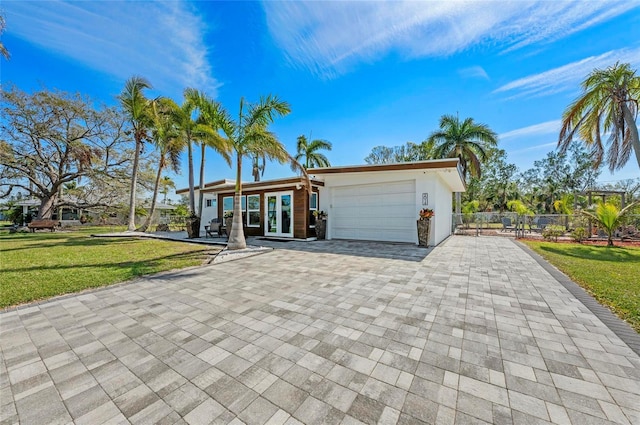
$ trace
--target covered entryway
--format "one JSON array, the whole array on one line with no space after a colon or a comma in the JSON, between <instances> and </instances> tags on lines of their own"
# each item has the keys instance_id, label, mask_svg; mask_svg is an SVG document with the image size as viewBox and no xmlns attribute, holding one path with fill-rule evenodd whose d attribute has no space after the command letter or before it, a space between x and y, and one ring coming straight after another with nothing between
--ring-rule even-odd
<instances>
[{"instance_id":1,"label":"covered entryway","mask_svg":"<svg viewBox=\"0 0 640 425\"><path fill-rule=\"evenodd\" d=\"M329 219L331 238L404 242L417 243L416 218L416 193L414 180L406 180L379 184L364 184L336 187L332 188L331 201L332 207Z\"/></svg>"}]
</instances>

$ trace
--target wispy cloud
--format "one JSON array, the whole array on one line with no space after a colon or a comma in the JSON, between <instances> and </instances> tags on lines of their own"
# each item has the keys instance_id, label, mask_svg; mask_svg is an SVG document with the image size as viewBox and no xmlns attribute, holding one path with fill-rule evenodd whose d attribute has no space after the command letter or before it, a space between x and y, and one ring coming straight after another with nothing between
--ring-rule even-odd
<instances>
[{"instance_id":1,"label":"wispy cloud","mask_svg":"<svg viewBox=\"0 0 640 425\"><path fill-rule=\"evenodd\" d=\"M98 1L77 2L56 0L44 1L12 1L4 3L9 30L13 35L77 61L91 68L124 80L135 74L145 76L162 93L180 94L184 87L192 86L205 90L215 97L218 82L211 76L212 70L204 40L206 25L190 4L183 1L150 2Z\"/></svg>"},{"instance_id":2,"label":"wispy cloud","mask_svg":"<svg viewBox=\"0 0 640 425\"><path fill-rule=\"evenodd\" d=\"M510 155L514 155L520 153L545 149L557 145L557 142L553 142L549 143L546 143L527 147L522 149L510 151L509 152Z\"/></svg>"},{"instance_id":3,"label":"wispy cloud","mask_svg":"<svg viewBox=\"0 0 640 425\"><path fill-rule=\"evenodd\" d=\"M528 76L508 83L493 91L496 93L511 93L511 98L516 98L526 96L540 96L552 94L572 89L576 89L587 74L597 68L605 68L617 62L626 62L636 65L640 64L640 47L609 51L597 56L593 56L556 68L541 73Z\"/></svg>"},{"instance_id":4,"label":"wispy cloud","mask_svg":"<svg viewBox=\"0 0 640 425\"><path fill-rule=\"evenodd\" d=\"M489 76L485 70L480 66L474 66L458 70L459 75L464 78L475 78L489 80Z\"/></svg>"},{"instance_id":5,"label":"wispy cloud","mask_svg":"<svg viewBox=\"0 0 640 425\"><path fill-rule=\"evenodd\" d=\"M317 2L305 2L263 1L269 30L292 64L306 68L319 75L329 78L347 72L359 63L374 61L394 50L405 57L446 56L483 43L495 45L504 50L518 49L531 44L555 40L612 18L640 5L636 2L613 0L587 3L572 1L518 1L472 2L465 1Z\"/></svg>"},{"instance_id":6,"label":"wispy cloud","mask_svg":"<svg viewBox=\"0 0 640 425\"><path fill-rule=\"evenodd\" d=\"M553 120L521 128L513 130L503 133L498 136L500 140L508 139L510 138L525 137L558 133L559 133L561 125L561 120Z\"/></svg>"}]
</instances>

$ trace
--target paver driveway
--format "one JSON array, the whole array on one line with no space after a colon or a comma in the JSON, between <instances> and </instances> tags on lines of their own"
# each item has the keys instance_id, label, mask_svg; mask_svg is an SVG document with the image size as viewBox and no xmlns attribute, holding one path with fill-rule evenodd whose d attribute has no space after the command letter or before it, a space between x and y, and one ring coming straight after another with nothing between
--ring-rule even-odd
<instances>
[{"instance_id":1,"label":"paver driveway","mask_svg":"<svg viewBox=\"0 0 640 425\"><path fill-rule=\"evenodd\" d=\"M70 297L0 314L2 423L40 424L45 423L191 423L304 424L483 423L640 423L640 358L529 256L510 239L453 237L425 257L425 251L405 245L317 242L304 245L284 244L273 252L213 266L168 273L92 293Z\"/></svg>"}]
</instances>

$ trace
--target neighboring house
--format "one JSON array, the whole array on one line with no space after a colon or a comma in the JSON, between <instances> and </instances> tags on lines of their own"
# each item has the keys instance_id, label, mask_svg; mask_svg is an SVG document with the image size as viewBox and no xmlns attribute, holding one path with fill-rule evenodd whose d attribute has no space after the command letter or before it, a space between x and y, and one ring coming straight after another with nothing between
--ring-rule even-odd
<instances>
[{"instance_id":1,"label":"neighboring house","mask_svg":"<svg viewBox=\"0 0 640 425\"><path fill-rule=\"evenodd\" d=\"M327 239L350 239L418 243L416 225L419 209L430 208L435 211L429 245L436 245L450 235L452 230L452 193L465 190L458 159L437 160L392 164L331 167L308 170L312 185L312 194L306 192L304 179L300 177L243 183L242 209L246 235L284 238L311 239L315 237L313 212L317 210L327 212ZM203 192L204 202L201 235L205 227L213 218L223 217L224 213L233 209L234 181L220 180L205 184ZM180 189L175 193L186 194L189 189ZM196 200L200 190L196 186Z\"/></svg>"},{"instance_id":2,"label":"neighboring house","mask_svg":"<svg viewBox=\"0 0 640 425\"><path fill-rule=\"evenodd\" d=\"M52 216L52 220L58 220L62 226L81 225L80 216L85 215L91 217L92 224L121 224L126 223L127 215L114 210L109 213L107 218L104 218L104 208L90 207L83 209L78 208L64 207L65 208L56 209ZM169 218L173 213L177 206L161 203L157 203L155 212L152 220L152 224L156 224L162 222L168 222ZM25 199L15 202L15 205L21 207L25 216L29 214L33 217L36 216L41 202L37 199ZM150 208L150 203L142 203L141 207L148 211ZM136 223L141 224L145 217L136 216Z\"/></svg>"}]
</instances>

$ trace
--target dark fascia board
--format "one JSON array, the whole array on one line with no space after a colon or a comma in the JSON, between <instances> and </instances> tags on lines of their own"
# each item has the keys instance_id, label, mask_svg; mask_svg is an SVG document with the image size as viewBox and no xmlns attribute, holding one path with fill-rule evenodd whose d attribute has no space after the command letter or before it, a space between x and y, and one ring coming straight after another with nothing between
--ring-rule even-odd
<instances>
[{"instance_id":1,"label":"dark fascia board","mask_svg":"<svg viewBox=\"0 0 640 425\"><path fill-rule=\"evenodd\" d=\"M308 174L326 174L349 173L366 172L389 171L405 170L424 169L457 168L459 167L459 161L456 157L450 159L446 159L410 162L401 163L365 165L345 166L341 166L321 168L309 169L307 170Z\"/></svg>"},{"instance_id":2,"label":"dark fascia board","mask_svg":"<svg viewBox=\"0 0 640 425\"><path fill-rule=\"evenodd\" d=\"M293 178L289 178L268 180L257 182L243 182L242 185L243 189L258 189L267 188L271 186L293 185L300 184L306 184L305 178L295 177ZM203 192L209 192L233 190L235 186L235 183L228 180L221 180L205 185ZM312 186L324 186L324 182L322 181L311 179ZM188 193L188 188L186 189L181 189L176 191L176 194ZM196 187L193 189L197 190L200 188Z\"/></svg>"},{"instance_id":3,"label":"dark fascia board","mask_svg":"<svg viewBox=\"0 0 640 425\"><path fill-rule=\"evenodd\" d=\"M309 169L307 171L309 175L330 174L350 173L369 172L392 171L414 170L427 169L437 169L454 168L457 170L464 187L467 187L458 158L447 158L442 159L400 163L367 165L343 166Z\"/></svg>"}]
</instances>

